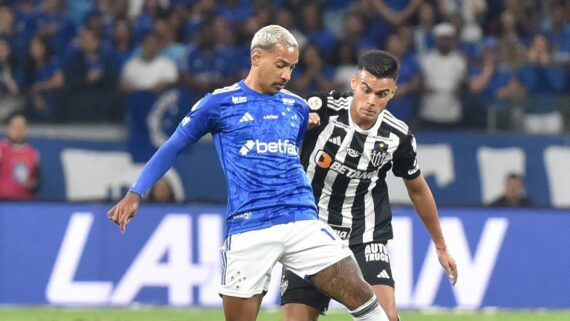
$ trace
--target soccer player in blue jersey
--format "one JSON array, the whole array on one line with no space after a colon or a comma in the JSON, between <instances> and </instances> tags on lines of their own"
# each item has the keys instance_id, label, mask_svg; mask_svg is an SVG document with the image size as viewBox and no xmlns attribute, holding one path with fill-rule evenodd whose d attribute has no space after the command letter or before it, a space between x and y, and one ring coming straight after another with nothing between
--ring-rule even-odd
<instances>
[{"instance_id":1,"label":"soccer player in blue jersey","mask_svg":"<svg viewBox=\"0 0 570 321\"><path fill-rule=\"evenodd\" d=\"M267 291L272 269L278 261L291 271L313 283L320 291L342 303L349 309L355 320L388 320L371 288L365 281L349 249L345 247L329 226L318 220L312 190L299 160L298 150L308 124L309 108L304 100L284 89L299 58L299 50L296 40L288 30L272 24L261 29L254 35L251 46L251 68L245 80L208 94L195 104L171 137L150 159L137 181L124 198L108 211L108 217L119 225L122 233L135 214L142 197L148 190L173 164L179 153L208 132L212 133L217 150L228 184L228 207L226 223L226 238L221 250L223 267L220 290L226 321L252 321L256 319L263 296Z\"/></svg>"}]
</instances>

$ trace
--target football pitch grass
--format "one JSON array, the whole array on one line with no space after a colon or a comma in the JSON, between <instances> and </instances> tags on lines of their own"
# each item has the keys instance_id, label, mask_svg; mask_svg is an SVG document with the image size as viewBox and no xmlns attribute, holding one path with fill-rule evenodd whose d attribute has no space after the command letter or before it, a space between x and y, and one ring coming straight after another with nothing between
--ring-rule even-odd
<instances>
[{"instance_id":1,"label":"football pitch grass","mask_svg":"<svg viewBox=\"0 0 570 321\"><path fill-rule=\"evenodd\" d=\"M7 321L223 321L224 319L221 309L180 309L158 308L110 309L86 309L64 308L22 307L17 308L5 307L0 309L0 321ZM479 321L570 321L570 310L562 311L540 310L533 311L527 310L515 310L509 311L499 310L466 312L443 310L436 310L432 311L401 311L402 321L457 321L462 320ZM352 319L347 312L338 310L330 312L325 316L319 319L323 321L351 321ZM257 321L282 321L279 310L273 309L271 310L262 310Z\"/></svg>"}]
</instances>

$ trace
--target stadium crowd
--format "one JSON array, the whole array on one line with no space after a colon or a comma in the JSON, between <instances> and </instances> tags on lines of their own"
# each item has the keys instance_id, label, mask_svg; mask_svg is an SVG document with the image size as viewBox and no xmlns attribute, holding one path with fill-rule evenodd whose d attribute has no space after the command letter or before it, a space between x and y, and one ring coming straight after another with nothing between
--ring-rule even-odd
<instances>
[{"instance_id":1,"label":"stadium crowd","mask_svg":"<svg viewBox=\"0 0 570 321\"><path fill-rule=\"evenodd\" d=\"M394 114L415 128L462 128L524 130L530 133L558 134L570 127L564 120L570 112L570 0L354 0L72 0L0 0L0 122L16 111L23 111L31 122L42 123L122 122L127 115L126 101L136 92L148 92L158 95L175 87L194 99L222 85L242 79L249 68L249 39L262 26L274 23L287 27L299 41L302 51L299 65L295 70L289 89L301 95L316 91L346 90L359 54L368 49L385 49L400 59L402 68L396 97L388 107Z\"/></svg>"}]
</instances>

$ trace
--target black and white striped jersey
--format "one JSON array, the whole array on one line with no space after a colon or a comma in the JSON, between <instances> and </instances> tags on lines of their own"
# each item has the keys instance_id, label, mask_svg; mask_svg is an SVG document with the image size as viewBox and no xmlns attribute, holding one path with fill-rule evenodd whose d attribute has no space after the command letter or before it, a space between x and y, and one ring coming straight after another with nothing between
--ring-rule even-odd
<instances>
[{"instance_id":1,"label":"black and white striped jersey","mask_svg":"<svg viewBox=\"0 0 570 321\"><path fill-rule=\"evenodd\" d=\"M412 180L421 174L416 157L416 147L415 138L406 124L393 116L389 111L385 110L381 113L375 125L368 130L363 130L353 123L350 113L351 95L341 95L335 92L329 94L317 94L307 99L310 108L320 116L321 125L306 132L301 153L301 160L313 189L319 212L319 218L333 227L340 237L349 240L349 245L360 244L366 242L387 240L393 238L391 222L392 218L387 187L385 180L387 171L391 169L396 176Z\"/></svg>"}]
</instances>

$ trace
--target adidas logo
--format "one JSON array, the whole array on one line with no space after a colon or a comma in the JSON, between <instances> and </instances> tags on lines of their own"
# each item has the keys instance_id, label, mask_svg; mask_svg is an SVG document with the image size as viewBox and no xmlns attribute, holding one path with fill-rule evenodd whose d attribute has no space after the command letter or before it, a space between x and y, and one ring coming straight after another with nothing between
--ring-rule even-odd
<instances>
[{"instance_id":1,"label":"adidas logo","mask_svg":"<svg viewBox=\"0 0 570 321\"><path fill-rule=\"evenodd\" d=\"M385 269L381 271L377 276L377 278L381 278L390 279L390 277L386 270Z\"/></svg>"},{"instance_id":2,"label":"adidas logo","mask_svg":"<svg viewBox=\"0 0 570 321\"><path fill-rule=\"evenodd\" d=\"M328 140L330 142L338 146L341 146L342 140L340 136L335 136L337 137L333 137Z\"/></svg>"},{"instance_id":3,"label":"adidas logo","mask_svg":"<svg viewBox=\"0 0 570 321\"><path fill-rule=\"evenodd\" d=\"M245 122L252 121L255 119L248 113L250 112L246 112L239 121L240 123Z\"/></svg>"}]
</instances>

